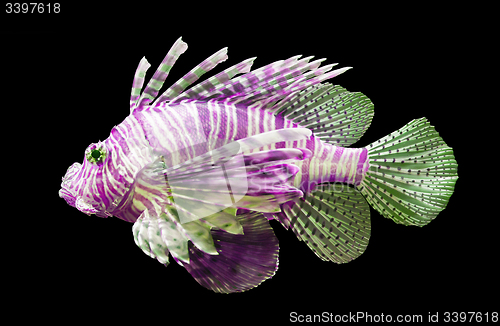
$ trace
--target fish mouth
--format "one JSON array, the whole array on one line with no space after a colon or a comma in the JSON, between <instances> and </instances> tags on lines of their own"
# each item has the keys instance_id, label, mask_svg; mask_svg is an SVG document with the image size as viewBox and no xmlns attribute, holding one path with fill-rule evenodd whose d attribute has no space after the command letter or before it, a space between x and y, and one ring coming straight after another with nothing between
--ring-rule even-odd
<instances>
[{"instance_id":1,"label":"fish mouth","mask_svg":"<svg viewBox=\"0 0 500 326\"><path fill-rule=\"evenodd\" d=\"M59 191L59 197L63 198L70 206L75 207L76 200L77 200L76 196L72 190L71 192L71 187L75 176L81 168L82 165L80 163L74 162L68 169L66 173L62 179L61 188Z\"/></svg>"},{"instance_id":2,"label":"fish mouth","mask_svg":"<svg viewBox=\"0 0 500 326\"><path fill-rule=\"evenodd\" d=\"M75 162L67 169L66 173L62 179L62 182L61 187L69 188L70 184L79 170L80 170L82 166L80 163L76 162Z\"/></svg>"},{"instance_id":3,"label":"fish mouth","mask_svg":"<svg viewBox=\"0 0 500 326\"><path fill-rule=\"evenodd\" d=\"M100 205L97 203L82 196L76 196L72 191L64 187L59 190L59 196L64 199L71 206L76 208L80 211L87 215L95 214L97 216L104 218L106 218L113 215L111 213L105 210L100 209Z\"/></svg>"}]
</instances>

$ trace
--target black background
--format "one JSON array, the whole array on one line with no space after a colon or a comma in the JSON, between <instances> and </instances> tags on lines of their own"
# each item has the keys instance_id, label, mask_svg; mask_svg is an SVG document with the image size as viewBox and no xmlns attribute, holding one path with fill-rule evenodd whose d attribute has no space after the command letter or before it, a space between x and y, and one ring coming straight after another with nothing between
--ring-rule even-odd
<instances>
[{"instance_id":1,"label":"black background","mask_svg":"<svg viewBox=\"0 0 500 326\"><path fill-rule=\"evenodd\" d=\"M493 311L492 298L498 293L497 241L494 228L489 226L495 215L477 210L488 205L474 194L486 193L478 176L487 175L489 171L473 169L481 158L472 149L470 124L475 123L463 113L474 109L461 100L468 95L469 89L457 67L464 54L463 39L468 32L459 15L448 9L386 8L309 4L274 9L244 4L230 7L214 4L196 8L194 4L112 7L63 4L60 15L3 14L2 55L4 88L5 144L16 169L7 169L8 185L14 185L7 207L12 211L6 219L4 234L10 239L4 250L14 290L11 296L13 305L35 307L39 318L66 318L113 321L140 318L145 324L157 319L169 324L179 316L186 322L288 322L290 311L302 314L368 312L375 314L423 314L448 311ZM181 36L189 47L176 63L165 84L169 86L197 64L218 50L227 46L229 59L213 70L218 72L248 58L257 56L254 68L298 54L329 58L324 64L339 62L338 67L351 66L355 68L330 81L353 91L361 91L375 103L375 115L371 127L354 147L363 147L416 118L427 117L454 152L459 165L459 180L447 208L428 226L421 228L397 225L372 210L372 231L369 247L363 255L351 263L340 265L321 261L302 243L277 223L271 222L280 243L279 269L274 277L246 293L226 295L215 294L203 288L182 268L173 262L166 268L142 253L133 242L131 224L114 218L106 219L86 215L67 205L57 194L62 177L73 162L82 162L84 151L89 144L107 138L110 130L127 116L131 84L136 67L144 55L151 64L148 80L176 39Z\"/></svg>"}]
</instances>

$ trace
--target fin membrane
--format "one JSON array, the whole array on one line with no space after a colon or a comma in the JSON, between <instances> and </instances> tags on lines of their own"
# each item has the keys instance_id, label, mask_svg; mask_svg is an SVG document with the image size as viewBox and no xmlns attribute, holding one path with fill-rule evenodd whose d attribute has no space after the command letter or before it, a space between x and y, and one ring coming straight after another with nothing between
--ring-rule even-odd
<instances>
[{"instance_id":1,"label":"fin membrane","mask_svg":"<svg viewBox=\"0 0 500 326\"><path fill-rule=\"evenodd\" d=\"M144 79L147 71L150 67L151 66L145 57L144 56L141 60L134 76L131 94L130 102L130 106L131 112L134 110L138 100L141 94L141 91L144 83Z\"/></svg>"},{"instance_id":2,"label":"fin membrane","mask_svg":"<svg viewBox=\"0 0 500 326\"><path fill-rule=\"evenodd\" d=\"M422 226L427 224L435 218L446 206L454 190L455 184L458 178L457 170L458 166L453 153L453 149L448 146L425 118L421 118L412 121L400 129L377 141L367 146L370 166L364 179L358 187L369 203L383 216L391 219L400 224Z\"/></svg>"},{"instance_id":3,"label":"fin membrane","mask_svg":"<svg viewBox=\"0 0 500 326\"><path fill-rule=\"evenodd\" d=\"M196 81L204 74L214 68L215 66L224 61L228 59L227 52L227 48L223 48L202 62L185 75L179 80L166 90L153 104L154 107L158 103L171 100L181 93L187 87L192 84Z\"/></svg>"},{"instance_id":4,"label":"fin membrane","mask_svg":"<svg viewBox=\"0 0 500 326\"><path fill-rule=\"evenodd\" d=\"M209 216L228 207L241 208L265 212L280 211L279 204L302 196L302 192L293 186L293 177L300 169L290 162L306 159L312 155L308 149L287 148L246 154L242 153L276 142L305 139L311 135L311 131L304 128L289 128L276 130L237 140L177 165L167 167L161 155L139 171L129 192L111 213L124 220L134 222L145 209L150 209L160 215L158 208L167 206L175 210L182 223Z\"/></svg>"},{"instance_id":5,"label":"fin membrane","mask_svg":"<svg viewBox=\"0 0 500 326\"><path fill-rule=\"evenodd\" d=\"M312 56L300 59L300 55L272 63L258 69L249 71L255 58L248 59L187 90L185 90L204 74L227 59L227 48L224 48L202 62L170 87L159 97L153 102L153 106L163 103L176 103L186 99L207 101L212 98L221 101L227 101L247 107L257 103L264 108L269 108L280 100L340 74L352 67L347 67L330 71L336 64L332 64L320 67L321 63L327 59L321 59L309 62ZM131 102L131 113L137 108L141 109L155 99L176 60L187 48L187 44L179 38L173 45L149 82L144 92L140 95L146 71L150 66L146 59L142 59L136 72L132 89ZM241 77L232 78L241 73L245 73Z\"/></svg>"},{"instance_id":6,"label":"fin membrane","mask_svg":"<svg viewBox=\"0 0 500 326\"><path fill-rule=\"evenodd\" d=\"M236 216L238 222L242 225L244 234L232 234L214 228L211 232L218 255L210 255L189 244L189 250L190 262L184 266L197 282L206 288L219 293L225 293L242 292L253 288L274 275L278 267L279 243L268 221L260 212L248 212Z\"/></svg>"},{"instance_id":7,"label":"fin membrane","mask_svg":"<svg viewBox=\"0 0 500 326\"><path fill-rule=\"evenodd\" d=\"M312 86L300 92L295 93L290 97L281 101L271 109L278 115L279 114L299 125L312 130L315 136L326 142L336 146L349 147L360 139L369 127L374 115L373 103L364 95L358 92L353 93L340 86L334 86L328 83Z\"/></svg>"},{"instance_id":8,"label":"fin membrane","mask_svg":"<svg viewBox=\"0 0 500 326\"><path fill-rule=\"evenodd\" d=\"M310 84L315 84L320 82L325 79L331 78L342 73L349 68L344 68L329 72L335 64L319 67L321 63L324 59L308 62L313 57L308 57L298 60L300 55L272 63L233 79L227 79L213 87L195 94L194 95L191 89L190 98L207 101L210 97L219 100L224 100L230 98L231 102L237 102L242 105L249 106L259 101L263 101L262 103L274 102L288 94L307 87ZM172 100L173 103L185 97L189 91ZM252 61L256 58L252 58L245 61Z\"/></svg>"},{"instance_id":9,"label":"fin membrane","mask_svg":"<svg viewBox=\"0 0 500 326\"><path fill-rule=\"evenodd\" d=\"M216 86L223 84L237 75L242 73L246 73L250 71L253 61L257 58L253 57L255 58L250 58L239 63L204 81L192 87L171 100L171 102L179 102L186 99L202 100L207 98L206 94L214 94Z\"/></svg>"},{"instance_id":10,"label":"fin membrane","mask_svg":"<svg viewBox=\"0 0 500 326\"><path fill-rule=\"evenodd\" d=\"M289 221L287 222L299 239L305 242L313 251L319 257L323 260L339 263L346 263L360 256L365 250L368 244L371 230L370 213L369 205L360 193L355 189L345 184L319 184L311 193L295 203L286 203L282 205L282 211ZM283 225L282 216L279 220Z\"/></svg>"},{"instance_id":11,"label":"fin membrane","mask_svg":"<svg viewBox=\"0 0 500 326\"><path fill-rule=\"evenodd\" d=\"M149 105L150 102L155 99L169 73L179 56L187 50L187 45L180 37L171 48L148 83L145 89L139 97L139 94L142 88L145 74L150 65L145 58L141 60L135 74L132 90L131 101L131 113L136 109L140 109L145 106Z\"/></svg>"}]
</instances>

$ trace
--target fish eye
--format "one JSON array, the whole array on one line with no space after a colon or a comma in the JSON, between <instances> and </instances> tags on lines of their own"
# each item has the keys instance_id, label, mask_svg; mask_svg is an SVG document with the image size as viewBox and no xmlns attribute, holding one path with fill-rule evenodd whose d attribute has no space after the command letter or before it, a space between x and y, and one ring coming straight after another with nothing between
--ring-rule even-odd
<instances>
[{"instance_id":1,"label":"fish eye","mask_svg":"<svg viewBox=\"0 0 500 326\"><path fill-rule=\"evenodd\" d=\"M94 159L98 160L100 158L101 154L99 150L93 150L91 151L91 155Z\"/></svg>"},{"instance_id":2,"label":"fish eye","mask_svg":"<svg viewBox=\"0 0 500 326\"><path fill-rule=\"evenodd\" d=\"M101 163L105 158L106 156L106 151L103 144L100 142L96 144L91 144L87 149L85 155L87 159L90 163L97 164Z\"/></svg>"}]
</instances>

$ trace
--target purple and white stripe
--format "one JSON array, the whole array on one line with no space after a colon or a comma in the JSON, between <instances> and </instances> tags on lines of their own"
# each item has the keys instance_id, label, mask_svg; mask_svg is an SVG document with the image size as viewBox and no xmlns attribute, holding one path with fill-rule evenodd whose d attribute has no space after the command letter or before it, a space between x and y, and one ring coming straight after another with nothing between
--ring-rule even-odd
<instances>
[{"instance_id":1,"label":"purple and white stripe","mask_svg":"<svg viewBox=\"0 0 500 326\"><path fill-rule=\"evenodd\" d=\"M236 140L273 130L285 128L301 128L297 124L285 118L263 109L257 104L247 108L242 108L232 103L213 100L206 102L185 100L173 106L163 104L159 107L141 110L139 119L145 131L146 136L154 150L164 155L167 166L178 164ZM367 167L367 149L356 149L337 147L321 141L318 137L311 136L309 140L282 142L249 151L253 152L283 148L308 148L313 154L313 158L307 160L294 162L300 167L300 172L296 175L294 185L307 193L317 184L324 182L342 182L352 184L359 184Z\"/></svg>"}]
</instances>

